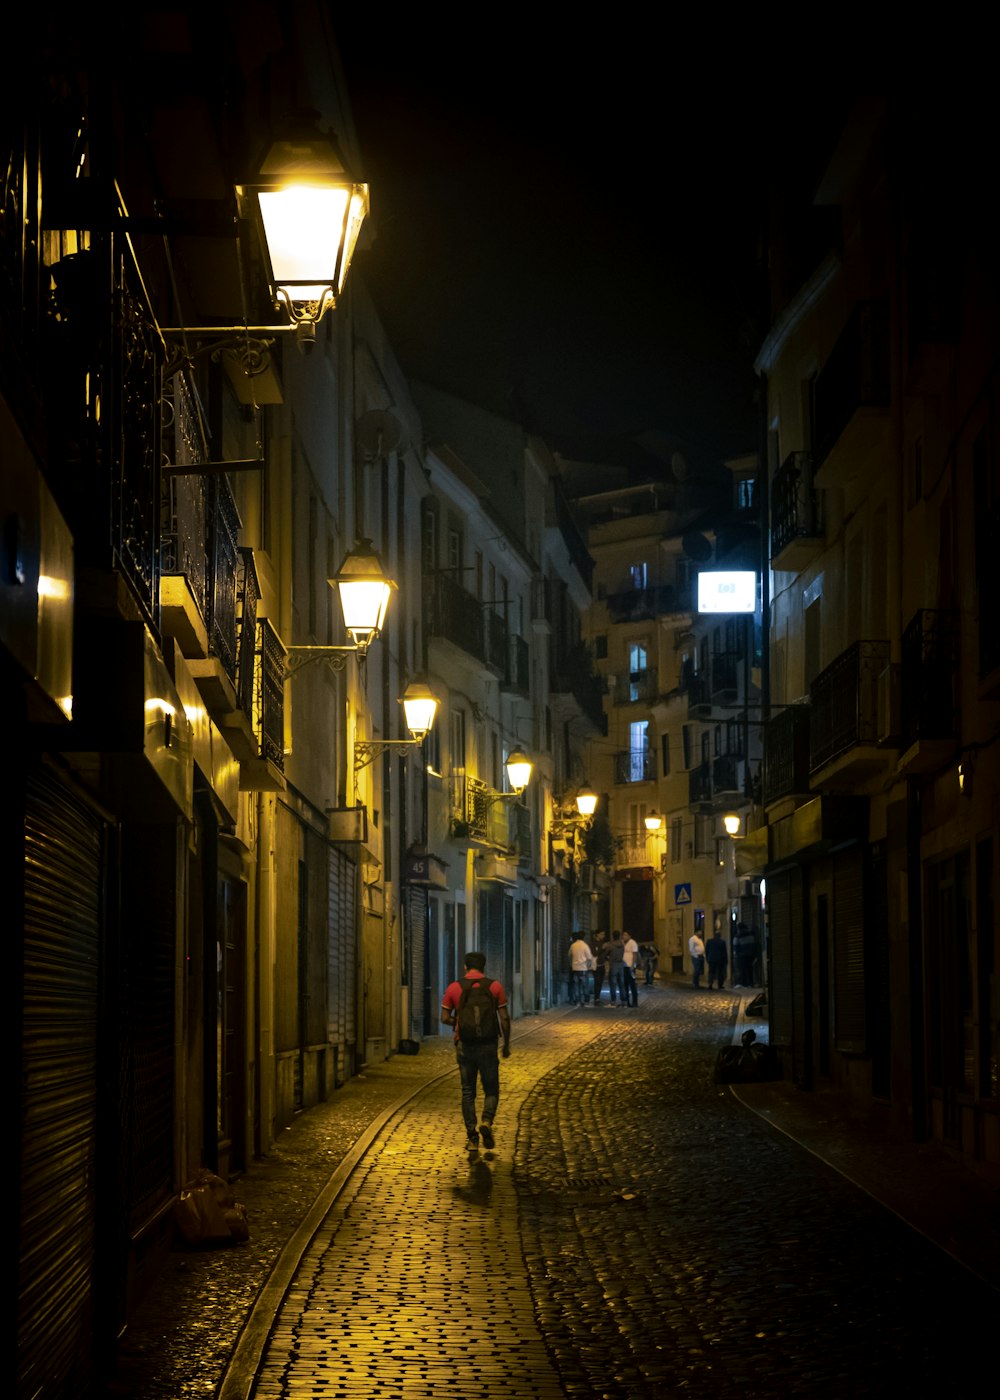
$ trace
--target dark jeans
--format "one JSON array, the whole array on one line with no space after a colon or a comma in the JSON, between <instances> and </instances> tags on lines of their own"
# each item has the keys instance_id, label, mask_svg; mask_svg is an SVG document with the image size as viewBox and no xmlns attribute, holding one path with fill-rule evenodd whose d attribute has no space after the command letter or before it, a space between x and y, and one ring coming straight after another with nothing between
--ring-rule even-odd
<instances>
[{"instance_id":1,"label":"dark jeans","mask_svg":"<svg viewBox=\"0 0 1000 1400\"><path fill-rule=\"evenodd\" d=\"M638 1001L637 984L633 968L623 964L624 995L626 1004L633 1007L637 1007Z\"/></svg>"},{"instance_id":2,"label":"dark jeans","mask_svg":"<svg viewBox=\"0 0 1000 1400\"><path fill-rule=\"evenodd\" d=\"M707 968L708 974L708 984L710 989L715 981L717 982L719 989L723 989L726 975L726 964L722 963L709 963Z\"/></svg>"},{"instance_id":3,"label":"dark jeans","mask_svg":"<svg viewBox=\"0 0 1000 1400\"><path fill-rule=\"evenodd\" d=\"M600 1002L604 978L604 966L599 964L594 968L594 995L593 1000L596 1005Z\"/></svg>"},{"instance_id":4,"label":"dark jeans","mask_svg":"<svg viewBox=\"0 0 1000 1400\"><path fill-rule=\"evenodd\" d=\"M457 1061L460 1073L462 1117L468 1133L476 1132L478 1123L476 1109L477 1079L481 1078L484 1097L482 1120L491 1122L496 1114L499 1096L499 1044L498 1039L477 1044L458 1042L456 1046Z\"/></svg>"},{"instance_id":5,"label":"dark jeans","mask_svg":"<svg viewBox=\"0 0 1000 1400\"><path fill-rule=\"evenodd\" d=\"M705 964L705 960L704 956L697 956L692 958L692 965L693 971L692 980L694 988L699 988L701 977L704 971Z\"/></svg>"},{"instance_id":6,"label":"dark jeans","mask_svg":"<svg viewBox=\"0 0 1000 1400\"><path fill-rule=\"evenodd\" d=\"M581 1004L587 1000L587 981L588 973L585 971L571 970L570 977L570 999L573 1004Z\"/></svg>"},{"instance_id":7,"label":"dark jeans","mask_svg":"<svg viewBox=\"0 0 1000 1400\"><path fill-rule=\"evenodd\" d=\"M626 996L624 976L624 964L617 963L611 965L609 971L609 1000L612 1005L617 1001L622 1005L626 1004Z\"/></svg>"}]
</instances>

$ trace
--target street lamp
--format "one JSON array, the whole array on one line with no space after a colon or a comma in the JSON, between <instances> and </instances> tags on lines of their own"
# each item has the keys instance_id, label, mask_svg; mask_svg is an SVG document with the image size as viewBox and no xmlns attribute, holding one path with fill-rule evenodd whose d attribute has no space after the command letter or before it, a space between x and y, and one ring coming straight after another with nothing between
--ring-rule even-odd
<instances>
[{"instance_id":1,"label":"street lamp","mask_svg":"<svg viewBox=\"0 0 1000 1400\"><path fill-rule=\"evenodd\" d=\"M424 682L411 682L400 699L412 738L397 740L354 740L354 769L356 773L380 753L395 749L402 756L421 745L433 726L439 702Z\"/></svg>"},{"instance_id":2,"label":"street lamp","mask_svg":"<svg viewBox=\"0 0 1000 1400\"><path fill-rule=\"evenodd\" d=\"M501 796L519 796L529 781L533 770L533 764L522 749L515 747L508 756L506 764L507 777L512 790L512 794L501 794Z\"/></svg>"},{"instance_id":3,"label":"street lamp","mask_svg":"<svg viewBox=\"0 0 1000 1400\"><path fill-rule=\"evenodd\" d=\"M294 333L300 349L307 352L315 344L317 323L342 295L363 222L369 210L369 188L350 174L332 137L319 132L314 122L308 127L273 140L255 176L236 185L237 212L257 228L273 304L286 311L290 323L264 326L236 325L160 327L163 339L182 344L169 368L226 347L237 353L248 376L259 372L267 360L267 347L276 336Z\"/></svg>"},{"instance_id":4,"label":"street lamp","mask_svg":"<svg viewBox=\"0 0 1000 1400\"><path fill-rule=\"evenodd\" d=\"M259 232L274 304L286 310L303 347L315 340L317 323L342 293L363 222L369 211L369 186L352 178L332 138L311 128L276 139L268 149L256 178L236 186L240 212L253 218Z\"/></svg>"},{"instance_id":5,"label":"street lamp","mask_svg":"<svg viewBox=\"0 0 1000 1400\"><path fill-rule=\"evenodd\" d=\"M598 803L598 794L585 783L576 795L576 806L581 817L589 819L593 817Z\"/></svg>"},{"instance_id":6,"label":"street lamp","mask_svg":"<svg viewBox=\"0 0 1000 1400\"><path fill-rule=\"evenodd\" d=\"M735 838L739 835L741 827L741 819L738 813L730 812L723 815L723 825L728 837Z\"/></svg>"},{"instance_id":7,"label":"street lamp","mask_svg":"<svg viewBox=\"0 0 1000 1400\"><path fill-rule=\"evenodd\" d=\"M353 645L292 646L287 648L286 675L294 675L306 665L315 660L326 660L336 672L343 669L348 655L354 654L363 662L369 647L381 632L392 591L398 586L385 573L378 555L369 539L361 538L345 557L338 574L327 580L330 585L338 588L346 629L353 640Z\"/></svg>"},{"instance_id":8,"label":"street lamp","mask_svg":"<svg viewBox=\"0 0 1000 1400\"><path fill-rule=\"evenodd\" d=\"M661 816L654 810L644 818L644 823L648 832L653 833L659 833L662 827L663 821Z\"/></svg>"}]
</instances>

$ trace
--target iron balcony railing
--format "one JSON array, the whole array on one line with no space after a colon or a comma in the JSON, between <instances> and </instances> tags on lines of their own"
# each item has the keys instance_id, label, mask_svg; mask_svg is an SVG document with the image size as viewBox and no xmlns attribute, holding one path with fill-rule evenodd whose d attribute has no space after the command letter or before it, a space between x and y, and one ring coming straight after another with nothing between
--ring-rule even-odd
<instances>
[{"instance_id":1,"label":"iron balcony railing","mask_svg":"<svg viewBox=\"0 0 1000 1400\"><path fill-rule=\"evenodd\" d=\"M743 794L743 767L741 759L731 755L721 755L712 761L712 783L713 797L717 798L734 794Z\"/></svg>"},{"instance_id":2,"label":"iron balcony railing","mask_svg":"<svg viewBox=\"0 0 1000 1400\"><path fill-rule=\"evenodd\" d=\"M737 693L738 687L739 663L741 659L740 653L735 651L714 652L711 658L711 694L714 699L720 697L733 697Z\"/></svg>"},{"instance_id":3,"label":"iron balcony railing","mask_svg":"<svg viewBox=\"0 0 1000 1400\"><path fill-rule=\"evenodd\" d=\"M278 637L268 619L260 618L257 624L257 647L253 719L253 727L258 740L261 756L283 771L284 763L284 721L283 708L284 650Z\"/></svg>"},{"instance_id":4,"label":"iron balcony railing","mask_svg":"<svg viewBox=\"0 0 1000 1400\"><path fill-rule=\"evenodd\" d=\"M589 648L582 642L570 647L564 647L553 637L550 658L550 690L553 695L571 695L582 712L599 734L605 732L606 722L603 705L606 684L604 679L595 673Z\"/></svg>"},{"instance_id":5,"label":"iron balcony railing","mask_svg":"<svg viewBox=\"0 0 1000 1400\"><path fill-rule=\"evenodd\" d=\"M257 635L257 607L261 594L260 586L255 566L253 549L242 547L239 551L240 563L237 585L239 613L238 623L236 684L239 707L249 716L253 714L255 698L255 682L258 640Z\"/></svg>"},{"instance_id":6,"label":"iron balcony railing","mask_svg":"<svg viewBox=\"0 0 1000 1400\"><path fill-rule=\"evenodd\" d=\"M890 659L890 643L882 640L862 640L851 645L817 677L810 687L810 769L813 773L851 749L860 745L875 745L878 741L878 679Z\"/></svg>"},{"instance_id":7,"label":"iron balcony railing","mask_svg":"<svg viewBox=\"0 0 1000 1400\"><path fill-rule=\"evenodd\" d=\"M887 407L890 399L889 356L889 319L887 303L871 301L857 304L817 379L815 392L816 464L821 466L855 413L864 408Z\"/></svg>"},{"instance_id":8,"label":"iron balcony railing","mask_svg":"<svg viewBox=\"0 0 1000 1400\"><path fill-rule=\"evenodd\" d=\"M958 614L954 611L921 609L913 617L903 633L901 644L900 725L902 744L905 749L918 740L949 738L955 734L957 705L956 683L958 674L959 650Z\"/></svg>"},{"instance_id":9,"label":"iron balcony railing","mask_svg":"<svg viewBox=\"0 0 1000 1400\"><path fill-rule=\"evenodd\" d=\"M626 705L638 703L650 704L657 696L657 668L649 668L616 678L613 700L616 705Z\"/></svg>"},{"instance_id":10,"label":"iron balcony railing","mask_svg":"<svg viewBox=\"0 0 1000 1400\"><path fill-rule=\"evenodd\" d=\"M615 623L651 620L662 616L691 610L691 591L689 587L677 587L667 584L641 589L631 589L607 596L606 603L610 621Z\"/></svg>"},{"instance_id":11,"label":"iron balcony railing","mask_svg":"<svg viewBox=\"0 0 1000 1400\"><path fill-rule=\"evenodd\" d=\"M614 757L614 782L619 785L650 781L654 776L653 757L651 751L644 749L617 752Z\"/></svg>"},{"instance_id":12,"label":"iron balcony railing","mask_svg":"<svg viewBox=\"0 0 1000 1400\"><path fill-rule=\"evenodd\" d=\"M767 721L763 732L764 752L763 800L766 805L776 802L782 798L809 791L809 757L810 707L806 702L787 706Z\"/></svg>"},{"instance_id":13,"label":"iron balcony railing","mask_svg":"<svg viewBox=\"0 0 1000 1400\"><path fill-rule=\"evenodd\" d=\"M509 637L507 625L502 616L487 608L484 612L484 625L485 659L488 666L501 678L505 678L509 670Z\"/></svg>"},{"instance_id":14,"label":"iron balcony railing","mask_svg":"<svg viewBox=\"0 0 1000 1400\"><path fill-rule=\"evenodd\" d=\"M776 473L771 485L771 559L775 558L796 539L817 537L821 534L818 494L813 483L813 461L809 452L797 451L789 454Z\"/></svg>"},{"instance_id":15,"label":"iron balcony railing","mask_svg":"<svg viewBox=\"0 0 1000 1400\"><path fill-rule=\"evenodd\" d=\"M447 639L484 664L488 663L483 608L478 599L445 573L425 575L423 582L423 592L425 608L424 622L428 636Z\"/></svg>"},{"instance_id":16,"label":"iron balcony railing","mask_svg":"<svg viewBox=\"0 0 1000 1400\"><path fill-rule=\"evenodd\" d=\"M711 708L711 699L709 679L707 675L689 674L686 678L682 678L682 688L687 695L688 711L689 716Z\"/></svg>"},{"instance_id":17,"label":"iron balcony railing","mask_svg":"<svg viewBox=\"0 0 1000 1400\"><path fill-rule=\"evenodd\" d=\"M689 803L694 804L709 803L712 799L712 776L710 763L705 762L689 771Z\"/></svg>"},{"instance_id":18,"label":"iron balcony railing","mask_svg":"<svg viewBox=\"0 0 1000 1400\"><path fill-rule=\"evenodd\" d=\"M530 815L522 802L510 795L500 796L490 785L468 774L464 779L464 806L462 819L465 829L457 832L508 850L515 850L520 854L527 854L530 848Z\"/></svg>"},{"instance_id":19,"label":"iron balcony railing","mask_svg":"<svg viewBox=\"0 0 1000 1400\"><path fill-rule=\"evenodd\" d=\"M503 688L507 691L516 693L527 698L530 693L530 654L528 643L522 638L514 634L509 634L508 667L503 682Z\"/></svg>"}]
</instances>

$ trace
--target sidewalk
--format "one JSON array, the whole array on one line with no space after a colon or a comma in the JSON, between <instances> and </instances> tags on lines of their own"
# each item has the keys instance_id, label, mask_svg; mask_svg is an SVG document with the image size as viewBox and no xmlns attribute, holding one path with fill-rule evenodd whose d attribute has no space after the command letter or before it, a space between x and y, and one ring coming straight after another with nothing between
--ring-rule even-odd
<instances>
[{"instance_id":1,"label":"sidewalk","mask_svg":"<svg viewBox=\"0 0 1000 1400\"><path fill-rule=\"evenodd\" d=\"M786 1080L728 1087L743 1105L833 1168L991 1286L1000 1291L1000 1179L979 1173L939 1143L898 1140L890 1134L887 1113L874 1106L864 1115L846 1094L830 1089L803 1091ZM734 1032L735 1043L745 1029L752 1027L761 1041L768 1041L767 1020L746 1017L744 996Z\"/></svg>"}]
</instances>

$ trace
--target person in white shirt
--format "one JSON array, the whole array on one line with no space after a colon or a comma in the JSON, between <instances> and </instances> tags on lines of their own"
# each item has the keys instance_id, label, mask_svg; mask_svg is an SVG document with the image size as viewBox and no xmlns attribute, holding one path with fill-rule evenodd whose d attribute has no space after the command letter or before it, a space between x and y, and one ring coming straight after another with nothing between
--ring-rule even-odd
<instances>
[{"instance_id":1,"label":"person in white shirt","mask_svg":"<svg viewBox=\"0 0 1000 1400\"><path fill-rule=\"evenodd\" d=\"M635 972L640 956L638 943L630 933L626 933L623 948L623 966L625 1001L625 1006L638 1007L638 996Z\"/></svg>"},{"instance_id":2,"label":"person in white shirt","mask_svg":"<svg viewBox=\"0 0 1000 1400\"><path fill-rule=\"evenodd\" d=\"M694 932L688 942L689 951L692 962L692 984L695 989L700 989L700 981L705 965L705 945L698 933Z\"/></svg>"},{"instance_id":3,"label":"person in white shirt","mask_svg":"<svg viewBox=\"0 0 1000 1400\"><path fill-rule=\"evenodd\" d=\"M593 969L593 952L584 938L578 933L570 946L569 953L571 966L570 977L570 999L574 1005L584 1004L588 1001L587 992L587 973Z\"/></svg>"}]
</instances>

